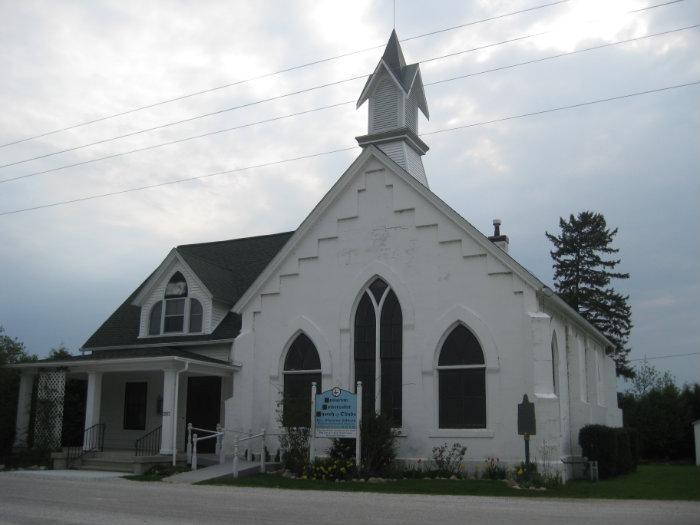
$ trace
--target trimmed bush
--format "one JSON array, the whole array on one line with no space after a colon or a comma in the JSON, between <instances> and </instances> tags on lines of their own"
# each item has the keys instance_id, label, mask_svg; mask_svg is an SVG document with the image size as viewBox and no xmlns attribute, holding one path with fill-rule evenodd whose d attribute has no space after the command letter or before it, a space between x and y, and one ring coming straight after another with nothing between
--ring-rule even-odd
<instances>
[{"instance_id":1,"label":"trimmed bush","mask_svg":"<svg viewBox=\"0 0 700 525\"><path fill-rule=\"evenodd\" d=\"M587 425L579 431L579 443L582 448L583 454L589 460L598 462L599 478L604 479L634 471L638 461L636 449L636 435L632 430L623 428L614 428L603 425Z\"/></svg>"}]
</instances>

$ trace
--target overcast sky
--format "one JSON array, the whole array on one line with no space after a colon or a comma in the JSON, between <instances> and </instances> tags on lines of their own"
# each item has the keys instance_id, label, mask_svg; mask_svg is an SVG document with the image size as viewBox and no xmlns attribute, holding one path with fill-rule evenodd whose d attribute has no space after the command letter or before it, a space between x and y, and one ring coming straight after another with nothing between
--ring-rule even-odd
<instances>
[{"instance_id":1,"label":"overcast sky","mask_svg":"<svg viewBox=\"0 0 700 525\"><path fill-rule=\"evenodd\" d=\"M493 217L501 217L513 256L549 284L553 275L545 231L557 231L559 217L588 209L601 212L619 232L615 242L630 280L616 285L630 295L635 326L631 340L633 359L700 351L700 85L424 137L431 149L424 159L430 188L479 229L489 234ZM384 45L392 28L392 0L363 1L193 2L42 2L2 0L0 4L0 143L7 143L144 105L352 51ZM57 207L0 216L0 325L41 356L60 343L75 350L161 261L174 245L294 230L359 152L355 150ZM425 132L700 80L700 29L696 28L440 84L426 89L431 119L420 123ZM355 144L354 137L366 133L366 105L358 111L352 104L0 184L0 213L24 208L327 151ZM700 0L686 0L634 14L628 12L665 0L574 0L557 5L404 42L403 47L409 63L536 33L546 34L422 64L426 83L700 23ZM369 73L381 56L380 48L1 148L2 165L285 93ZM1 180L190 136L356 99L365 80L357 80L1 169ZM396 1L396 28L400 39L555 1L551 0ZM684 382L700 378L700 355L652 361Z\"/></svg>"}]
</instances>

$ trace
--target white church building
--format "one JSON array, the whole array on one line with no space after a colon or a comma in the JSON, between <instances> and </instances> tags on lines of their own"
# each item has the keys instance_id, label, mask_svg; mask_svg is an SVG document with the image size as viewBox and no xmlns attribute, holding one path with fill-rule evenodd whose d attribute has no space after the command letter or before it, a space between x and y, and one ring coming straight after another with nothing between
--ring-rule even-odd
<instances>
[{"instance_id":1,"label":"white church building","mask_svg":"<svg viewBox=\"0 0 700 525\"><path fill-rule=\"evenodd\" d=\"M480 462L491 456L512 464L523 460L523 440L517 431L517 408L525 393L535 405L537 432L532 439L533 454L546 442L556 461L580 454L578 429L592 423L621 426L623 417L617 404L615 366L605 350L613 344L508 253L508 238L496 228L493 237L483 234L430 190L422 158L429 148L418 135L419 113L430 116L419 65L406 65L396 33L392 34L385 51L359 97L358 107L368 102L368 134L356 138L363 150L294 232L178 246L87 340L79 357L18 365L22 372L15 446L24 446L31 429L29 414L33 381L58 377L87 379L86 429L101 428L104 449L132 450L146 436L157 441L153 453L166 455L186 448L187 424L213 430L218 423L232 435L281 432L280 397L309 399L312 380L323 390L338 386L352 391L357 380L363 381L363 408L390 415L398 431L399 459L429 459L435 446L456 441L468 447L467 461ZM230 456L233 440L226 438L223 445ZM267 446L273 455L278 445L270 438ZM323 440L316 447L323 454Z\"/></svg>"}]
</instances>

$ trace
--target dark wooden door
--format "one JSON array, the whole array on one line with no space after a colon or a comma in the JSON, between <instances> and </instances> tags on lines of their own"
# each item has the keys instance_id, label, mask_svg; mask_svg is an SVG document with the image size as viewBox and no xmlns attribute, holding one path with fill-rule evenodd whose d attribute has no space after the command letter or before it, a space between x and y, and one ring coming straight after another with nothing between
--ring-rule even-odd
<instances>
[{"instance_id":1,"label":"dark wooden door","mask_svg":"<svg viewBox=\"0 0 700 525\"><path fill-rule=\"evenodd\" d=\"M205 429L214 430L220 419L221 393L221 378L210 376L196 376L188 378L187 405L187 422L192 424L192 426ZM198 444L198 452L207 453L215 453L215 439L203 441ZM202 437L206 434L199 432L199 437Z\"/></svg>"}]
</instances>

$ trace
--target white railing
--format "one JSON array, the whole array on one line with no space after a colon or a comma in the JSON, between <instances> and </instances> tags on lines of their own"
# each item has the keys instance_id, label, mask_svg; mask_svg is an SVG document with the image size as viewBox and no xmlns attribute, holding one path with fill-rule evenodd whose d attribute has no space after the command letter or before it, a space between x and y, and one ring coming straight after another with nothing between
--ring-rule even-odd
<instances>
[{"instance_id":1,"label":"white railing","mask_svg":"<svg viewBox=\"0 0 700 525\"><path fill-rule=\"evenodd\" d=\"M239 447L240 443L261 437L260 452L260 472L264 474L265 470L266 451L265 448L265 438L266 432L264 428L262 431L258 434L248 436L240 438L236 436L234 439L233 454L233 477L238 479L239 471L238 459L239 453Z\"/></svg>"},{"instance_id":2,"label":"white railing","mask_svg":"<svg viewBox=\"0 0 700 525\"><path fill-rule=\"evenodd\" d=\"M192 470L197 470L197 465L198 461L197 457L198 443L210 439L216 439L215 451L219 458L219 463L222 464L225 462L225 450L223 444L225 430L218 423L215 430L205 429L194 427L188 422L187 429L187 460L190 465ZM196 432L203 432L208 434L200 438Z\"/></svg>"}]
</instances>

